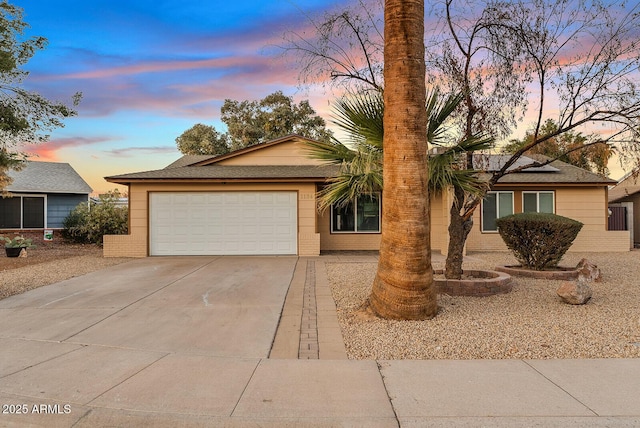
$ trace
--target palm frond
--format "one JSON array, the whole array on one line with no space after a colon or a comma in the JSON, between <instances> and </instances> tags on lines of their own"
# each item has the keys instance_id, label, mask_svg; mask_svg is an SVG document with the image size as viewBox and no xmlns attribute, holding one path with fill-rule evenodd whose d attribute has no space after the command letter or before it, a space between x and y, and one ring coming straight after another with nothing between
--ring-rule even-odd
<instances>
[{"instance_id":1,"label":"palm frond","mask_svg":"<svg viewBox=\"0 0 640 428\"><path fill-rule=\"evenodd\" d=\"M447 148L444 152L437 156L442 156L449 157L451 161L454 161L453 157L456 157L464 153L488 150L494 146L495 138L481 134L477 134L460 141L456 144Z\"/></svg>"},{"instance_id":2,"label":"palm frond","mask_svg":"<svg viewBox=\"0 0 640 428\"><path fill-rule=\"evenodd\" d=\"M429 158L429 185L431 190L438 191L443 190L451 186L460 188L470 195L482 195L487 189L487 182L479 177L476 171L469 167L465 167L458 162L458 159L466 153L482 150L486 150L492 147L495 141L492 137L480 135L474 135L455 144L442 153Z\"/></svg>"},{"instance_id":3,"label":"palm frond","mask_svg":"<svg viewBox=\"0 0 640 428\"><path fill-rule=\"evenodd\" d=\"M442 99L438 90L434 89L427 94L427 105L426 105L428 121L427 128L427 138L428 142L434 145L443 145L445 142L445 136L448 130L444 125L458 107L464 98L463 93L449 95L446 99Z\"/></svg>"},{"instance_id":4,"label":"palm frond","mask_svg":"<svg viewBox=\"0 0 640 428\"><path fill-rule=\"evenodd\" d=\"M357 153L338 141L334 139L331 143L312 141L305 141L307 153L309 157L323 161L330 164L339 165L346 163L351 162Z\"/></svg>"},{"instance_id":5,"label":"palm frond","mask_svg":"<svg viewBox=\"0 0 640 428\"><path fill-rule=\"evenodd\" d=\"M361 195L379 192L383 186L383 152L382 154L384 104L382 94L375 92L359 94L349 97L344 97L337 101L334 110L335 117L333 123L340 127L347 135L351 148L336 140L329 144L313 142L309 143L313 157L335 164L341 165L341 171L338 176L329 180L326 185L319 193L319 208L322 212L332 205L344 206ZM429 158L429 185L432 190L439 191L455 185L471 195L478 195L485 191L486 183L478 178L476 171L463 168L458 161L465 153L492 148L494 140L486 136L476 135L447 148L443 153ZM446 146L448 129L445 124L464 98L463 94L456 94L443 98L436 89L427 94L428 140L431 144Z\"/></svg>"},{"instance_id":6,"label":"palm frond","mask_svg":"<svg viewBox=\"0 0 640 428\"><path fill-rule=\"evenodd\" d=\"M488 182L479 177L476 171L467 169L458 169L452 168L446 157L442 156L434 156L429 159L429 187L431 191L438 192L442 191L452 186L460 188L466 193L472 195L481 195L488 189Z\"/></svg>"},{"instance_id":7,"label":"palm frond","mask_svg":"<svg viewBox=\"0 0 640 428\"><path fill-rule=\"evenodd\" d=\"M330 179L326 185L319 193L319 208L322 212L332 205L340 206L341 207L356 199L360 195L377 193L382 190L382 156L380 152L375 151L371 152L357 152L351 162L343 164L342 172L336 177Z\"/></svg>"},{"instance_id":8,"label":"palm frond","mask_svg":"<svg viewBox=\"0 0 640 428\"><path fill-rule=\"evenodd\" d=\"M348 140L355 146L365 145L381 149L383 137L383 125L384 105L382 94L378 92L368 92L346 97L339 98L333 109L334 115L332 122L343 130L347 135Z\"/></svg>"}]
</instances>

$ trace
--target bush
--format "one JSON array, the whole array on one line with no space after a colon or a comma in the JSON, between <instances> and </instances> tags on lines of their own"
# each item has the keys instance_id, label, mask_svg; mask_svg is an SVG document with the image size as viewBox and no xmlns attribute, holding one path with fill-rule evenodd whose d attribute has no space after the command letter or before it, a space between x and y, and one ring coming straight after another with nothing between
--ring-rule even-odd
<instances>
[{"instance_id":1,"label":"bush","mask_svg":"<svg viewBox=\"0 0 640 428\"><path fill-rule=\"evenodd\" d=\"M535 270L543 270L547 268L557 266L563 256L570 247L580 231L583 224L575 220L553 214L537 213L522 213L499 218L497 222L498 230L503 240L523 267Z\"/></svg>"},{"instance_id":2,"label":"bush","mask_svg":"<svg viewBox=\"0 0 640 428\"><path fill-rule=\"evenodd\" d=\"M74 242L85 243L96 243L101 244L103 240L103 235L125 234L128 233L128 210L124 207L117 206L116 202L120 196L119 191L113 191L101 196L99 202L80 203L64 220L62 233L63 237Z\"/></svg>"}]
</instances>

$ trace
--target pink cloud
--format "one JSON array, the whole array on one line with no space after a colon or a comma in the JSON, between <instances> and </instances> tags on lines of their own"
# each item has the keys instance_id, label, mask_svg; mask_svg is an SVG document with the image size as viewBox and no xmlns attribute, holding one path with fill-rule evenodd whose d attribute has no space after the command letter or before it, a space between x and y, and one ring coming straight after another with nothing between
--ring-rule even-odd
<instances>
[{"instance_id":1,"label":"pink cloud","mask_svg":"<svg viewBox=\"0 0 640 428\"><path fill-rule=\"evenodd\" d=\"M35 144L28 145L24 147L24 151L30 154L30 157L36 157L43 161L55 161L59 160L57 152L63 149L68 148L78 147L116 140L114 137L73 137L71 138L60 138L51 140L45 143L35 145Z\"/></svg>"},{"instance_id":2,"label":"pink cloud","mask_svg":"<svg viewBox=\"0 0 640 428\"><path fill-rule=\"evenodd\" d=\"M136 64L112 67L76 73L72 73L59 76L60 78L69 79L100 79L117 76L165 72L204 69L220 69L234 67L250 66L255 65L256 57L225 57L223 58L213 58L200 60L156 61L145 62Z\"/></svg>"}]
</instances>

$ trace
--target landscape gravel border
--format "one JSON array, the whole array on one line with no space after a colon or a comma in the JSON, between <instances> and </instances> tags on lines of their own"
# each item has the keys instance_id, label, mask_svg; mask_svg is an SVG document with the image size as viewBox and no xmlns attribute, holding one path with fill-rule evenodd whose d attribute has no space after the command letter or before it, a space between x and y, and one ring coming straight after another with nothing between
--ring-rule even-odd
<instances>
[{"instance_id":1,"label":"landscape gravel border","mask_svg":"<svg viewBox=\"0 0 640 428\"><path fill-rule=\"evenodd\" d=\"M43 286L59 282L67 279L96 271L128 261L128 258L104 258L100 246L90 246L79 248L70 246L66 249L64 245L48 251L38 249L30 251L30 256L22 260L3 260L3 262L23 262L23 266L12 264L4 267L0 272L0 299L2 299ZM54 252L58 256L51 259L49 252ZM40 250L40 254L35 252ZM39 261L41 257L44 261Z\"/></svg>"},{"instance_id":2,"label":"landscape gravel border","mask_svg":"<svg viewBox=\"0 0 640 428\"><path fill-rule=\"evenodd\" d=\"M603 281L591 283L594 297L584 306L567 305L557 296L556 291L562 281L530 278L513 278L513 289L510 293L480 298L439 295L440 311L434 319L422 321L390 321L363 316L359 310L369 293L376 269L376 263L349 262L327 263L327 271L348 356L352 359L520 359L589 358L640 358L640 250L626 253L568 253L562 263L573 266L583 257L593 262L603 271ZM477 253L469 255L464 268L474 269L513 264L516 260L508 253ZM437 263L433 268L442 268Z\"/></svg>"}]
</instances>

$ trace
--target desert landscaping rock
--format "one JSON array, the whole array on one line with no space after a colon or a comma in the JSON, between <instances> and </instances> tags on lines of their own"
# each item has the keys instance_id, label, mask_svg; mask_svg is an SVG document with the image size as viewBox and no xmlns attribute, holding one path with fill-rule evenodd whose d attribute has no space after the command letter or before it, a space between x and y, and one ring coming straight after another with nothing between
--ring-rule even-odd
<instances>
[{"instance_id":1,"label":"desert landscaping rock","mask_svg":"<svg viewBox=\"0 0 640 428\"><path fill-rule=\"evenodd\" d=\"M605 358L640 358L640 347L633 344L640 342L640 288L637 283L640 272L640 251L623 253L567 253L562 263L574 267L581 258L587 258L604 270L603 281L589 284L593 291L593 296L587 305L566 305L557 296L556 291L562 281L530 278L513 278L513 289L510 293L481 298L439 295L439 313L434 319L425 321L389 321L364 317L359 314L358 309L368 296L376 270L376 263L327 263L327 270L348 355L351 359L514 359ZM464 269L483 269L489 266L517 264L516 260L508 253L472 253Z\"/></svg>"},{"instance_id":2,"label":"desert landscaping rock","mask_svg":"<svg viewBox=\"0 0 640 428\"><path fill-rule=\"evenodd\" d=\"M582 258L575 268L578 272L578 279L587 282L597 281L601 281L602 277L601 270L594 264L587 260L588 259Z\"/></svg>"},{"instance_id":3,"label":"desert landscaping rock","mask_svg":"<svg viewBox=\"0 0 640 428\"><path fill-rule=\"evenodd\" d=\"M574 305L581 305L586 303L592 298L592 290L586 282L585 280L580 279L577 281L564 281L557 290L558 296L566 303Z\"/></svg>"}]
</instances>

